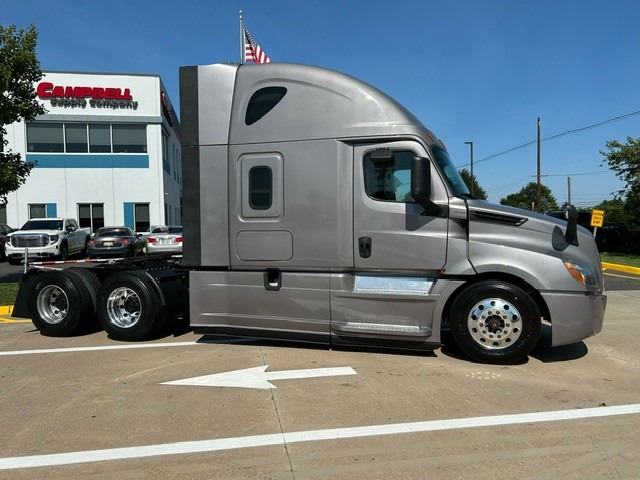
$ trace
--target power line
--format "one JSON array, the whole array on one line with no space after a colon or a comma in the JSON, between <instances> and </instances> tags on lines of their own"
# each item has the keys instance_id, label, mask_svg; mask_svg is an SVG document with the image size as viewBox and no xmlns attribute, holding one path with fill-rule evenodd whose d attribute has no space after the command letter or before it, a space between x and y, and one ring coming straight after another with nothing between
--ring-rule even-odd
<instances>
[{"instance_id":1,"label":"power line","mask_svg":"<svg viewBox=\"0 0 640 480\"><path fill-rule=\"evenodd\" d=\"M570 177L577 176L596 175L609 174L612 172L610 171L598 171L594 172L574 173L550 174L546 174L540 175L543 177Z\"/></svg>"},{"instance_id":2,"label":"power line","mask_svg":"<svg viewBox=\"0 0 640 480\"><path fill-rule=\"evenodd\" d=\"M596 123L555 134L541 138L541 142L553 140L569 135L592 129L617 121L633 117L633 116L640 115L640 109L632 112L616 116ZM474 161L475 164L487 161L494 158L501 156L537 143L537 139L535 139L525 143L515 146L501 152ZM457 167L457 168L461 168L469 164L464 164Z\"/></svg>"},{"instance_id":3,"label":"power line","mask_svg":"<svg viewBox=\"0 0 640 480\"><path fill-rule=\"evenodd\" d=\"M522 178L505 185L503 185L497 188L491 189L491 193L495 193L511 189L511 187L512 187L523 184L528 181L533 177L532 175L528 175L528 176Z\"/></svg>"},{"instance_id":4,"label":"power line","mask_svg":"<svg viewBox=\"0 0 640 480\"><path fill-rule=\"evenodd\" d=\"M552 174L544 174L540 177L573 177L578 176L597 175L610 174L610 171L597 171L595 172L572 173ZM535 175L528 175L510 183L491 190L492 193L500 192L506 190L510 189L510 187L519 185L531 180L537 176Z\"/></svg>"}]
</instances>

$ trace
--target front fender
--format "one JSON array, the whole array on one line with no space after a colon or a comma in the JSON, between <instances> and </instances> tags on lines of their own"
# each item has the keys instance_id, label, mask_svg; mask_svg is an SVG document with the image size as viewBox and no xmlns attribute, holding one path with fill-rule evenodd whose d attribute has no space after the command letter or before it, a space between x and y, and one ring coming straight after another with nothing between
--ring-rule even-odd
<instances>
[{"instance_id":1,"label":"front fender","mask_svg":"<svg viewBox=\"0 0 640 480\"><path fill-rule=\"evenodd\" d=\"M540 292L547 291L587 292L586 287L576 282L563 265L563 261L560 254L552 251L545 253L506 246L483 243L469 243L470 258L475 269L479 274L492 273L501 273L511 275L521 279Z\"/></svg>"}]
</instances>

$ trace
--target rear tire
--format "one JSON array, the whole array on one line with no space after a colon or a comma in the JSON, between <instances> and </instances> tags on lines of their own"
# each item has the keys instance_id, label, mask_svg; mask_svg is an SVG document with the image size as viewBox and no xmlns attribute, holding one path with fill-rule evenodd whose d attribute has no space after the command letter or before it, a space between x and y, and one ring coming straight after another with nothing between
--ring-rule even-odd
<instances>
[{"instance_id":1,"label":"rear tire","mask_svg":"<svg viewBox=\"0 0 640 480\"><path fill-rule=\"evenodd\" d=\"M124 341L134 341L141 340L149 336L161 328L164 318L164 311L159 294L151 283L151 279L143 272L130 271L113 274L105 280L98 293L98 317L102 326L111 338Z\"/></svg>"},{"instance_id":2,"label":"rear tire","mask_svg":"<svg viewBox=\"0 0 640 480\"><path fill-rule=\"evenodd\" d=\"M85 258L89 256L89 252L88 248L89 242L90 237L87 237L85 241L83 249L81 252L81 258Z\"/></svg>"},{"instance_id":3,"label":"rear tire","mask_svg":"<svg viewBox=\"0 0 640 480\"><path fill-rule=\"evenodd\" d=\"M525 291L514 285L500 281L485 281L470 286L461 292L455 300L451 309L451 331L456 343L463 352L479 362L498 364L511 364L519 362L528 355L538 342L541 330L541 316L535 302Z\"/></svg>"},{"instance_id":4,"label":"rear tire","mask_svg":"<svg viewBox=\"0 0 640 480\"><path fill-rule=\"evenodd\" d=\"M45 272L36 279L28 295L28 307L31 319L35 326L43 335L59 337L69 336L77 332L84 323L85 319L92 311L91 300L87 289L82 280L74 275L68 275L62 272Z\"/></svg>"},{"instance_id":5,"label":"rear tire","mask_svg":"<svg viewBox=\"0 0 640 480\"><path fill-rule=\"evenodd\" d=\"M82 314L84 319L84 324L88 326L97 325L98 321L96 314L97 300L97 296L100 286L100 282L96 276L90 270L79 267L73 267L65 270L65 274L75 276L85 287L89 296L90 301L88 306Z\"/></svg>"},{"instance_id":6,"label":"rear tire","mask_svg":"<svg viewBox=\"0 0 640 480\"><path fill-rule=\"evenodd\" d=\"M68 247L66 243L62 243L60 247L60 259L63 260L63 261L68 259Z\"/></svg>"}]
</instances>

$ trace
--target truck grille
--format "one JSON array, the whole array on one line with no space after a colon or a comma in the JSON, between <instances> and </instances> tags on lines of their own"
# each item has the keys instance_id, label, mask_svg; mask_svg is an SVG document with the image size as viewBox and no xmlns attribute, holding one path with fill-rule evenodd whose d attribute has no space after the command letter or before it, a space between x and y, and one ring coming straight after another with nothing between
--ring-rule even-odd
<instances>
[{"instance_id":1,"label":"truck grille","mask_svg":"<svg viewBox=\"0 0 640 480\"><path fill-rule=\"evenodd\" d=\"M15 235L11 237L11 243L13 247L43 247L48 245L48 235Z\"/></svg>"}]
</instances>

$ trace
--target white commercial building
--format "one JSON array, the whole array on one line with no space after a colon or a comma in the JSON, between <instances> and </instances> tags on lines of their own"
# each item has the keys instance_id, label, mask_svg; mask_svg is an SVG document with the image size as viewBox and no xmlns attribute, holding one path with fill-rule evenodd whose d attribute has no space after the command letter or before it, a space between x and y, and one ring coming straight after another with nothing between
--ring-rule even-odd
<instances>
[{"instance_id":1,"label":"white commercial building","mask_svg":"<svg viewBox=\"0 0 640 480\"><path fill-rule=\"evenodd\" d=\"M102 226L125 225L137 229L156 224L181 224L182 170L179 124L159 75L145 75L62 72L47 71L34 87L47 112L32 122L19 121L7 127L8 148L21 154L22 159L35 164L25 184L7 196L7 204L0 207L0 222L18 228L30 218L45 217L71 217L77 219L81 227L90 227L93 231Z\"/></svg>"}]
</instances>

